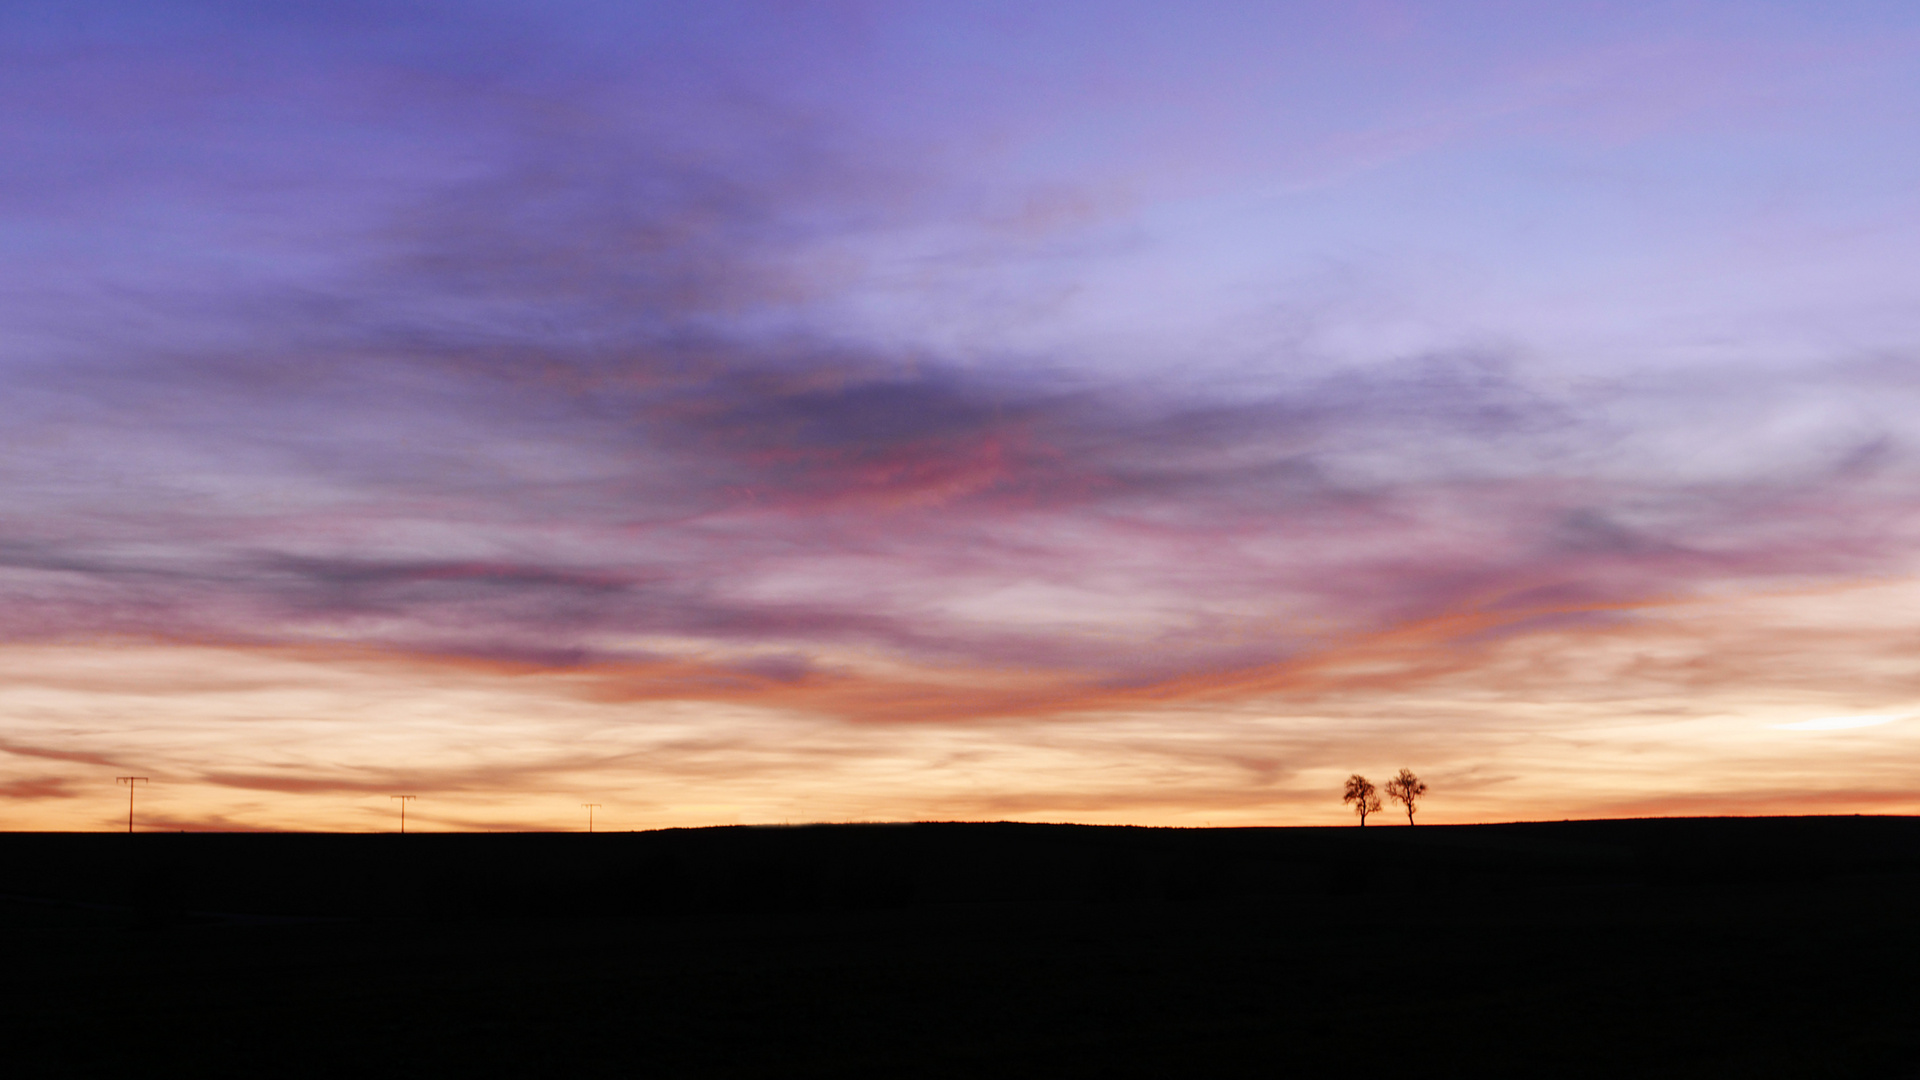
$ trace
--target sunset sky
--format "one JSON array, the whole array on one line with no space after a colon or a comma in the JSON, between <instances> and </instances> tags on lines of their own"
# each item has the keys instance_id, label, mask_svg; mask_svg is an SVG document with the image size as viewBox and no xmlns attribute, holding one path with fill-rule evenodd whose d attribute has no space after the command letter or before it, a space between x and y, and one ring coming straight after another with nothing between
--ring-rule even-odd
<instances>
[{"instance_id":1,"label":"sunset sky","mask_svg":"<svg viewBox=\"0 0 1920 1080\"><path fill-rule=\"evenodd\" d=\"M141 822L162 829L393 829L401 792L417 829L581 829L591 801L601 829L807 821L1000 819L1174 825L1351 824L1341 782L1413 767L1431 786L1422 822L1702 814L1920 813L1920 7L1909 3L511 3L13 3L0 20L0 829L124 829L126 774L142 775Z\"/></svg>"}]
</instances>

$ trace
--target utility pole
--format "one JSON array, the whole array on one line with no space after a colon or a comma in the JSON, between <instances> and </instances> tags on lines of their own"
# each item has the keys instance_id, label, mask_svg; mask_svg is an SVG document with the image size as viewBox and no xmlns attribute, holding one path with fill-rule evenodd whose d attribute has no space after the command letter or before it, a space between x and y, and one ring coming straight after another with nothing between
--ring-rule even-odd
<instances>
[{"instance_id":1,"label":"utility pole","mask_svg":"<svg viewBox=\"0 0 1920 1080\"><path fill-rule=\"evenodd\" d=\"M589 832L593 833L593 810L601 806L601 804L593 803L581 804L583 808L589 808Z\"/></svg>"},{"instance_id":2,"label":"utility pole","mask_svg":"<svg viewBox=\"0 0 1920 1080\"><path fill-rule=\"evenodd\" d=\"M128 834L133 833L134 791L137 784L149 782L149 778L141 776L127 776L125 777L116 777L116 783L126 783L129 789Z\"/></svg>"},{"instance_id":3,"label":"utility pole","mask_svg":"<svg viewBox=\"0 0 1920 1080\"><path fill-rule=\"evenodd\" d=\"M389 798L401 801L401 833L405 835L405 813L407 801L418 798L414 795L394 795Z\"/></svg>"}]
</instances>

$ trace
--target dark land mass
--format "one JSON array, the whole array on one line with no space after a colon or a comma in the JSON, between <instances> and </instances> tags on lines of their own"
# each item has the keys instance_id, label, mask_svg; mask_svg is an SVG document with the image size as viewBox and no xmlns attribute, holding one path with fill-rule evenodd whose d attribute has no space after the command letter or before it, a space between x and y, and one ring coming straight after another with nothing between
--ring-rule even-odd
<instances>
[{"instance_id":1,"label":"dark land mass","mask_svg":"<svg viewBox=\"0 0 1920 1080\"><path fill-rule=\"evenodd\" d=\"M1920 818L1829 817L1603 821L1474 826L1189 830L995 824L725 828L600 835L0 834L0 1066L8 1076L180 1074L214 1076L1147 1077L1409 1075L1920 1077Z\"/></svg>"}]
</instances>

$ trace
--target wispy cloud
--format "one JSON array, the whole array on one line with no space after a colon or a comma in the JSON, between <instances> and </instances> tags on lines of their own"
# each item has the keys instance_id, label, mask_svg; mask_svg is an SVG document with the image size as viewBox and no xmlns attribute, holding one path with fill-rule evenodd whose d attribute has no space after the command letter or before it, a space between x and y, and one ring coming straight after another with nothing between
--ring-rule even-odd
<instances>
[{"instance_id":1,"label":"wispy cloud","mask_svg":"<svg viewBox=\"0 0 1920 1080\"><path fill-rule=\"evenodd\" d=\"M370 475L410 446L297 428L297 440L327 439L336 453L275 474L288 489L330 491L325 514L209 492L183 506L140 505L129 515L80 486L64 512L37 517L0 554L24 594L10 621L17 639L112 632L287 643L340 641L570 663L649 658L648 640L706 641L719 652L814 645L880 647L912 660L1058 668L1110 679L1139 678L1136 655L1151 650L1161 676L1295 661L1344 642L1444 625L1463 640L1577 619L1619 620L1637 606L1733 585L1900 572L1911 555L1913 465L1902 430L1842 421L1777 440L1744 436L1751 465L1655 461L1671 431L1622 424L1632 397L1653 410L1681 408L1670 395L1727 393L1711 382L1548 394L1496 369L1442 364L1308 381L1261 399L1230 402L865 361L782 371L752 352L698 376L661 379L644 359L556 391L508 377L462 375L460 384L483 403L471 413L436 401L432 421L477 448L534 445L558 480L526 475L512 456ZM1736 392L1761 426L1800 408L1794 382L1766 395L1745 378ZM1899 379L1834 371L1830 386L1882 402L1912 395ZM225 429L210 415L195 439L242 456L261 435Z\"/></svg>"}]
</instances>

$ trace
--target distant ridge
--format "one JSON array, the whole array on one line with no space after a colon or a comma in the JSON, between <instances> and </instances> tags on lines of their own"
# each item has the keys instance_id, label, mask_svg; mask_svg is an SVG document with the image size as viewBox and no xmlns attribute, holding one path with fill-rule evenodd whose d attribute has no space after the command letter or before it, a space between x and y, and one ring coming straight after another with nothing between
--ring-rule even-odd
<instances>
[{"instance_id":1,"label":"distant ridge","mask_svg":"<svg viewBox=\"0 0 1920 1080\"><path fill-rule=\"evenodd\" d=\"M1259 827L1196 829L996 822L724 826L629 833L357 834L278 833L0 834L0 863L8 868L4 890L16 896L153 911L230 913L219 917L390 918L498 915L624 917L966 903L1251 900L1336 893L1376 879L1416 874L1434 894L1542 888L1643 886L1692 882L1823 880L1838 876L1920 872L1920 817L1822 817L1664 818L1402 827Z\"/></svg>"}]
</instances>

